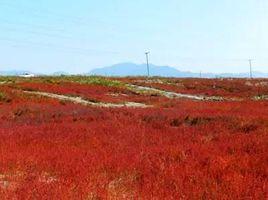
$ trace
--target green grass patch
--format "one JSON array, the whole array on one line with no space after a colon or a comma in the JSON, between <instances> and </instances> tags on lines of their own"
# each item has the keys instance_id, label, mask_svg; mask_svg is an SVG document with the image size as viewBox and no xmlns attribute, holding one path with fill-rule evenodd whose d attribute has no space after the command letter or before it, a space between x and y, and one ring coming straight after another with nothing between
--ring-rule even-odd
<instances>
[{"instance_id":1,"label":"green grass patch","mask_svg":"<svg viewBox=\"0 0 268 200\"><path fill-rule=\"evenodd\" d=\"M43 76L43 77L23 78L18 77L16 80L16 83L23 82L37 82L54 84L58 84L66 82L70 82L82 84L88 84L105 86L110 87L125 87L125 84L117 80L112 80L108 78L104 77L96 76Z\"/></svg>"},{"instance_id":2,"label":"green grass patch","mask_svg":"<svg viewBox=\"0 0 268 200\"><path fill-rule=\"evenodd\" d=\"M125 85L121 82L116 80L112 80L102 77L93 76L89 77L86 77L78 78L77 82L84 84L89 84L105 86L110 87L122 87Z\"/></svg>"},{"instance_id":3,"label":"green grass patch","mask_svg":"<svg viewBox=\"0 0 268 200\"><path fill-rule=\"evenodd\" d=\"M9 97L7 96L9 95L4 94L6 93L0 92L0 102L6 102L7 103L11 102L11 98Z\"/></svg>"}]
</instances>

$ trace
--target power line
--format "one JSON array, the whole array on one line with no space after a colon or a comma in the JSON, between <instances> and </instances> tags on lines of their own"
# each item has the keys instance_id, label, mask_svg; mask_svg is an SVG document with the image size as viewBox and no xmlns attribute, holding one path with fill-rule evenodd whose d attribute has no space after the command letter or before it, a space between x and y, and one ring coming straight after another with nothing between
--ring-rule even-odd
<instances>
[{"instance_id":1,"label":"power line","mask_svg":"<svg viewBox=\"0 0 268 200\"><path fill-rule=\"evenodd\" d=\"M27 30L12 28L7 27L9 28L5 28L5 31L8 32L21 32L33 35L39 36L43 36L52 38L61 39L76 39L76 38L64 35L57 34L53 33L48 33L37 31Z\"/></svg>"},{"instance_id":2,"label":"power line","mask_svg":"<svg viewBox=\"0 0 268 200\"><path fill-rule=\"evenodd\" d=\"M147 76L150 77L150 73L149 64L149 53L150 53L148 50L146 53L145 51L147 65Z\"/></svg>"},{"instance_id":3,"label":"power line","mask_svg":"<svg viewBox=\"0 0 268 200\"><path fill-rule=\"evenodd\" d=\"M71 23L77 25L75 26L80 25L88 27L92 25L93 24L88 23L90 20L90 22L94 22L101 23L107 26L107 25L112 26L113 29L116 27L112 24L105 22L105 21L94 18L90 19L85 19L75 16L68 15L64 14L60 14L46 9L45 11L43 8L43 11L39 9L39 10L32 7L27 6L23 5L24 6L19 6L15 4L8 2L0 2L1 5L9 8L16 9L17 12L21 12L20 13L29 15L29 14L39 18L48 17L53 17L54 22L55 20L62 23L62 22L67 23L65 22ZM25 9L26 9L30 10L26 12Z\"/></svg>"},{"instance_id":4,"label":"power line","mask_svg":"<svg viewBox=\"0 0 268 200\"><path fill-rule=\"evenodd\" d=\"M249 61L250 73L250 78L252 79L253 78L252 67L252 59L247 60Z\"/></svg>"},{"instance_id":5,"label":"power line","mask_svg":"<svg viewBox=\"0 0 268 200\"><path fill-rule=\"evenodd\" d=\"M39 29L47 31L49 30L51 33L51 31L54 32L59 32L61 33L67 30L63 29L60 29L53 26L54 27L47 25L41 25L40 23L36 24L27 23L19 21L21 22L17 23L19 22L15 22L8 20L2 18L1 20L0 18L1 22L1 23L9 25L22 26L35 29Z\"/></svg>"},{"instance_id":6,"label":"power line","mask_svg":"<svg viewBox=\"0 0 268 200\"><path fill-rule=\"evenodd\" d=\"M48 10L46 9L45 11L42 7L42 10L27 6L23 5L24 6L19 6L16 4L8 2L0 2L0 4L9 8L16 9L16 11L29 16L29 14L32 15L37 18L43 19L47 17L52 17L54 22L59 22L59 25L66 24L66 23L75 25L76 27L78 26L82 26L86 28L92 27L92 23L101 24L102 31L104 27L108 29L110 30L105 32L106 33L111 32L113 36L118 36L119 34L121 38L125 36L129 37L128 36L128 34L125 34L119 29L118 24L111 23L97 18L84 18L70 15L66 14L59 14L59 13ZM136 31L137 30L130 26L127 26L128 30L132 31ZM126 23L123 28L126 29ZM27 9L27 11L24 10Z\"/></svg>"},{"instance_id":7,"label":"power line","mask_svg":"<svg viewBox=\"0 0 268 200\"><path fill-rule=\"evenodd\" d=\"M78 30L81 34L81 31L87 33L88 36L88 31L83 29L78 29L77 30L77 26L92 27L92 24L87 22L82 21L80 18L76 19L75 19L71 17L67 17L54 14L53 15L49 14L39 14L32 9L30 9L30 13L33 13L34 16L40 18L40 17L44 19L45 16L52 16L52 17L56 16L57 19L53 19L53 22L57 21L60 22L57 26L58 27L52 26L45 26L41 24L38 21L38 25L21 22L17 23L15 22L11 22L5 19L0 19L0 21L5 23L5 24L18 26L25 26L29 28L33 28L36 29L36 28L45 30L46 31L56 31L62 33L66 33L66 27L67 27L67 31L70 26L71 28L70 23L75 25L77 31ZM123 35L122 32L115 31L115 28L110 27L108 31L101 31L103 32L100 32L105 34L106 38L117 37L120 35L120 38L124 37L124 33ZM19 9L20 12L28 15L29 13L24 10L20 10L23 9L19 7L17 8L11 5L11 6L7 4L3 4L4 5L13 8ZM67 22L70 25L65 26L65 28L59 28L62 24ZM102 28L105 27L109 27L102 20ZM94 22L98 21L94 19L89 22ZM71 36L62 36L65 37L70 37L71 39ZM0 6L2 3L0 1Z\"/></svg>"},{"instance_id":8,"label":"power line","mask_svg":"<svg viewBox=\"0 0 268 200\"><path fill-rule=\"evenodd\" d=\"M71 34L64 34L67 32L62 29L60 32L60 29L59 29L54 32L54 30L47 29L47 27L46 26L38 25L37 26L29 24L28 23L20 24L13 22L11 22L7 20L3 20L4 22L4 24L2 28L7 32L17 32L15 33L22 32L28 34L40 36L43 36L51 38L61 39L65 39L74 40L78 42L80 42L84 44L86 40L87 41L91 39L91 38L87 37L83 37L84 35L83 33L81 38L81 33L78 33L80 34L76 36ZM12 25L21 26L23 27L21 28L13 27ZM109 34L110 36L104 38L110 38L113 36ZM2 22L2 20L0 17L0 22ZM11 25L11 27L8 26ZM35 29L36 27L37 29L37 30ZM103 42L103 41L104 40L100 41ZM0 25L1 27L1 23Z\"/></svg>"},{"instance_id":9,"label":"power line","mask_svg":"<svg viewBox=\"0 0 268 200\"><path fill-rule=\"evenodd\" d=\"M12 43L15 43L15 45L22 44L23 46L23 44L27 46L36 46L44 48L44 47L56 49L67 52L73 52L85 55L89 56L88 55L89 53L100 54L119 54L119 52L111 51L107 51L95 49L86 49L69 46L62 45L58 46L53 44L47 43L43 43L28 41L22 41L10 38L0 38L0 42L1 41Z\"/></svg>"}]
</instances>

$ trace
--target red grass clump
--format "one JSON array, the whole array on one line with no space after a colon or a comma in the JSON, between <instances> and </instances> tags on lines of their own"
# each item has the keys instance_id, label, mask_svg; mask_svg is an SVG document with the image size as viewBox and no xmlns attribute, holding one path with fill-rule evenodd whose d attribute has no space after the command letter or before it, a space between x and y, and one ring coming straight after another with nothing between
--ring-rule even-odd
<instances>
[{"instance_id":1,"label":"red grass clump","mask_svg":"<svg viewBox=\"0 0 268 200\"><path fill-rule=\"evenodd\" d=\"M268 81L265 79L252 79L254 80L248 79L197 79L189 78L181 79L175 78L163 79L165 78L157 79L148 79L150 80L139 78L124 78L120 80L125 82L129 82L143 86L147 86L156 88L168 91L171 91L181 93L212 96L230 97L234 97L247 99L264 95L268 95Z\"/></svg>"},{"instance_id":2,"label":"red grass clump","mask_svg":"<svg viewBox=\"0 0 268 200\"><path fill-rule=\"evenodd\" d=\"M251 101L235 102L197 102L186 100L168 100L162 103L157 107L142 109L119 108L115 109L87 107L66 102L62 103L56 100L28 95L9 87L0 87L1 91L12 100L0 102L0 199L7 199L267 199L268 111L268 101L255 102ZM60 86L68 92L67 85Z\"/></svg>"},{"instance_id":3,"label":"red grass clump","mask_svg":"<svg viewBox=\"0 0 268 200\"><path fill-rule=\"evenodd\" d=\"M29 91L37 91L46 92L64 95L75 96L79 96L90 101L95 102L103 102L122 103L131 101L134 102L150 104L158 104L167 100L158 96L147 94L142 95L135 92L122 87L111 87L99 85L88 84L84 84L65 82L61 82L57 84L50 83L32 82L23 82L18 84L17 83L17 87Z\"/></svg>"}]
</instances>

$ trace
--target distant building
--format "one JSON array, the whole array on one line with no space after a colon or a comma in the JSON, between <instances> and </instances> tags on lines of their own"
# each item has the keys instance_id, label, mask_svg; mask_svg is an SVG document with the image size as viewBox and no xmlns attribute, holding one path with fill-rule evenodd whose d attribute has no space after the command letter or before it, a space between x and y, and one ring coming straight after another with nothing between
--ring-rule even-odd
<instances>
[{"instance_id":1,"label":"distant building","mask_svg":"<svg viewBox=\"0 0 268 200\"><path fill-rule=\"evenodd\" d=\"M35 77L35 75L33 74L28 73L24 73L24 74L18 76L21 77L28 78Z\"/></svg>"}]
</instances>

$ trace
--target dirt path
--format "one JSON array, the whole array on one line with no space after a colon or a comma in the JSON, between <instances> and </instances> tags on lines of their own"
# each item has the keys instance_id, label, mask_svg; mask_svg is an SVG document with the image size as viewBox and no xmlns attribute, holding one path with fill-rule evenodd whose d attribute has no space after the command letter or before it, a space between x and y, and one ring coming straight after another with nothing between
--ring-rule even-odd
<instances>
[{"instance_id":1,"label":"dirt path","mask_svg":"<svg viewBox=\"0 0 268 200\"><path fill-rule=\"evenodd\" d=\"M134 91L139 93L143 93L146 92L159 94L168 98L185 98L194 100L205 101L241 101L246 100L240 97L229 97L211 96L197 95L189 94L185 94L173 92L171 92L155 88L143 86L136 85L132 84L128 84L127 86ZM259 96L254 96L250 98L252 101L259 101L268 100L268 95L261 95Z\"/></svg>"},{"instance_id":2,"label":"dirt path","mask_svg":"<svg viewBox=\"0 0 268 200\"><path fill-rule=\"evenodd\" d=\"M42 96L56 99L66 101L68 101L79 104L93 106L97 107L116 108L126 107L137 108L144 108L151 107L150 105L146 105L141 103L131 102L121 103L115 104L117 103L109 103L97 102L99 103L89 101L81 98L82 97L73 97L51 93L34 91L23 91L28 94L29 94Z\"/></svg>"},{"instance_id":3,"label":"dirt path","mask_svg":"<svg viewBox=\"0 0 268 200\"><path fill-rule=\"evenodd\" d=\"M168 98L185 98L202 101L219 101L228 100L222 97L214 96L207 97L209 96L196 95L184 94L173 92L166 91L154 88L141 86L130 84L128 84L128 86L129 88L134 90L134 91L142 93L143 92L151 92L159 94ZM230 100L232 99L228 99Z\"/></svg>"},{"instance_id":4,"label":"dirt path","mask_svg":"<svg viewBox=\"0 0 268 200\"><path fill-rule=\"evenodd\" d=\"M268 100L268 95L262 95L258 96L255 96L251 99L253 100L258 101L264 100Z\"/></svg>"}]
</instances>

